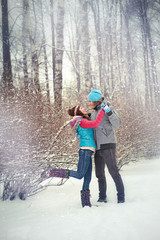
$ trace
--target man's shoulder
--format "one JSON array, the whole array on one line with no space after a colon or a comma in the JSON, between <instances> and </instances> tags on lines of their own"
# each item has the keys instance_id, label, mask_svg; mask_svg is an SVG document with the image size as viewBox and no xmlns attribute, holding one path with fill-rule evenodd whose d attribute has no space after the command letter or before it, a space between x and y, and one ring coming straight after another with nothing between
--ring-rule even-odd
<instances>
[{"instance_id":1,"label":"man's shoulder","mask_svg":"<svg viewBox=\"0 0 160 240\"><path fill-rule=\"evenodd\" d=\"M91 120L95 120L96 117L98 112L96 111L95 111L91 113Z\"/></svg>"}]
</instances>

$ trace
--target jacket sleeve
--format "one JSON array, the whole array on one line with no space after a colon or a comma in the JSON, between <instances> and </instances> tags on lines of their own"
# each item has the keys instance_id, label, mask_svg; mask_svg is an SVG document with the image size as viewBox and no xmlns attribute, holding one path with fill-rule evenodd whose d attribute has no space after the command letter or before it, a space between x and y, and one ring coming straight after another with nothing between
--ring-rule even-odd
<instances>
[{"instance_id":1,"label":"jacket sleeve","mask_svg":"<svg viewBox=\"0 0 160 240\"><path fill-rule=\"evenodd\" d=\"M121 120L118 115L113 109L112 112L108 117L110 122L114 128L116 128L120 126L121 124Z\"/></svg>"},{"instance_id":2,"label":"jacket sleeve","mask_svg":"<svg viewBox=\"0 0 160 240\"><path fill-rule=\"evenodd\" d=\"M105 111L103 110L101 110L98 115L96 119L97 120L91 121L86 119L82 119L80 125L82 128L97 128L100 124L105 114Z\"/></svg>"}]
</instances>

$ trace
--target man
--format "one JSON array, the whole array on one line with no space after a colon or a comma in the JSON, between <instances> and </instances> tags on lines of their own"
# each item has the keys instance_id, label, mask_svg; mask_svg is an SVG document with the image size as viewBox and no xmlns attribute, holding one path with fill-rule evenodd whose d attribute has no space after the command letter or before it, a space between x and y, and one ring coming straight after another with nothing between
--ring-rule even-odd
<instances>
[{"instance_id":1,"label":"man","mask_svg":"<svg viewBox=\"0 0 160 240\"><path fill-rule=\"evenodd\" d=\"M105 109L106 113L101 123L98 127L94 129L94 136L97 147L95 155L95 166L96 176L98 179L99 193L99 197L98 202L107 202L106 193L107 188L107 184L105 174L105 164L107 165L108 169L109 172L113 179L114 180L117 192L117 203L124 203L125 201L124 187L123 182L118 169L116 159L116 138L114 132L114 128L119 127L121 123L121 121L119 117L111 106L109 104L105 105ZM95 120L103 104L102 94L100 90L93 89L90 93L88 97L89 97L89 104L91 108L95 110L93 114L91 116L91 120Z\"/></svg>"}]
</instances>

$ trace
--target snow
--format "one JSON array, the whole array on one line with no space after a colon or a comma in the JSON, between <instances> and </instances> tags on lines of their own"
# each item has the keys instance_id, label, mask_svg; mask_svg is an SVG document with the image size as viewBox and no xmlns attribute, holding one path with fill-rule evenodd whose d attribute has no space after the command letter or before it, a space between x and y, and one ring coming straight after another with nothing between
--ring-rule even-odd
<instances>
[{"instance_id":1,"label":"snow","mask_svg":"<svg viewBox=\"0 0 160 240\"><path fill-rule=\"evenodd\" d=\"M126 194L126 202L123 204L116 204L116 192L114 184L106 168L106 172L108 181L108 202L100 205L96 208L98 195L97 180L93 172L91 187L91 196L92 208L87 207L81 208L80 195L82 181L71 178L62 186L53 187L49 187L44 191L30 197L24 201L17 199L13 201L8 200L0 203L0 240L48 240L52 239L59 240L82 240L86 239L91 240L140 240L160 240L160 183L160 158L149 160L143 160L127 165L122 168L121 173L124 182Z\"/></svg>"}]
</instances>

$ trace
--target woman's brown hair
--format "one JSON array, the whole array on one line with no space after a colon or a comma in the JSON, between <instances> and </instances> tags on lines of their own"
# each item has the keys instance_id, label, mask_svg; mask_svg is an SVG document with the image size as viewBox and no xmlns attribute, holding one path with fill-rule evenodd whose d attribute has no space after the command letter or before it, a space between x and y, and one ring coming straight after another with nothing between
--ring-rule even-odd
<instances>
[{"instance_id":1,"label":"woman's brown hair","mask_svg":"<svg viewBox=\"0 0 160 240\"><path fill-rule=\"evenodd\" d=\"M69 111L67 111L70 116L76 116L76 115L84 117L88 119L89 119L91 118L87 115L89 114L85 114L80 111L80 106L76 106L70 109L67 110Z\"/></svg>"}]
</instances>

